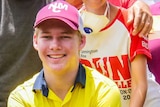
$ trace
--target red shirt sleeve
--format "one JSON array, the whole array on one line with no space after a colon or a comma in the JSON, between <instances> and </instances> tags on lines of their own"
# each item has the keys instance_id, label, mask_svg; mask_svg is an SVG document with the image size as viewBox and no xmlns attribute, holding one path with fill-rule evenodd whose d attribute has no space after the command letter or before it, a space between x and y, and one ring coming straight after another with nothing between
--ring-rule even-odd
<instances>
[{"instance_id":1,"label":"red shirt sleeve","mask_svg":"<svg viewBox=\"0 0 160 107\"><path fill-rule=\"evenodd\" d=\"M130 46L129 44L130 48L129 46L130 52L130 61L133 61L135 57L136 56L140 54L146 55L145 56L149 59L153 58L152 57L150 51L148 47L148 38L146 37L139 37L139 35L135 35L135 36L132 35L133 27L133 23L128 24L126 20L128 20L128 10L123 8L121 8L121 14L122 16L117 18L120 20L123 24L124 22L124 24L128 30L129 33L130 31L129 35L130 33Z\"/></svg>"},{"instance_id":2,"label":"red shirt sleeve","mask_svg":"<svg viewBox=\"0 0 160 107\"><path fill-rule=\"evenodd\" d=\"M125 8L128 8L133 5L134 2L138 0L108 0L111 4Z\"/></svg>"}]
</instances>

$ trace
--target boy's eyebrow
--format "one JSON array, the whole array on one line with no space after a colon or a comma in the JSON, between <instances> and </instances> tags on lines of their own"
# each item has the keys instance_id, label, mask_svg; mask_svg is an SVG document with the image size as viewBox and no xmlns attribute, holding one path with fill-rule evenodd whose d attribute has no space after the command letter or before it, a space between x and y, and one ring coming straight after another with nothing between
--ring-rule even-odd
<instances>
[{"instance_id":1,"label":"boy's eyebrow","mask_svg":"<svg viewBox=\"0 0 160 107\"><path fill-rule=\"evenodd\" d=\"M50 33L47 31L42 31L42 33Z\"/></svg>"},{"instance_id":2,"label":"boy's eyebrow","mask_svg":"<svg viewBox=\"0 0 160 107\"><path fill-rule=\"evenodd\" d=\"M72 34L73 32L74 31L67 30L66 31L62 31L61 34ZM40 33L45 34L49 34L51 32L47 31L43 31Z\"/></svg>"},{"instance_id":3,"label":"boy's eyebrow","mask_svg":"<svg viewBox=\"0 0 160 107\"><path fill-rule=\"evenodd\" d=\"M62 34L72 34L74 32L69 31L66 31L62 32Z\"/></svg>"},{"instance_id":4,"label":"boy's eyebrow","mask_svg":"<svg viewBox=\"0 0 160 107\"><path fill-rule=\"evenodd\" d=\"M49 34L49 32L47 31L42 31L41 34Z\"/></svg>"},{"instance_id":5,"label":"boy's eyebrow","mask_svg":"<svg viewBox=\"0 0 160 107\"><path fill-rule=\"evenodd\" d=\"M67 29L61 32L63 34L71 34L75 31L69 30L71 29Z\"/></svg>"}]
</instances>

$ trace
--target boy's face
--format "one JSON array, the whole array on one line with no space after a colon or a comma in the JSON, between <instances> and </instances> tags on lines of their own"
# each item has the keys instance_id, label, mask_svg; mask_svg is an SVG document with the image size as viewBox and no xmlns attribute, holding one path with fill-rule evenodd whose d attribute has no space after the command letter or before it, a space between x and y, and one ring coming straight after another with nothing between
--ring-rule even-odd
<instances>
[{"instance_id":1,"label":"boy's face","mask_svg":"<svg viewBox=\"0 0 160 107\"><path fill-rule=\"evenodd\" d=\"M50 70L53 71L66 71L67 68L68 72L70 69L73 69L75 64L79 63L79 51L84 47L85 43L85 38L83 35L81 39L78 35L78 32L72 29L65 23L59 20L53 19L55 20L48 20L43 22L39 25L35 35L33 37L33 41L34 47L38 52L40 58L42 62L44 69Z\"/></svg>"}]
</instances>

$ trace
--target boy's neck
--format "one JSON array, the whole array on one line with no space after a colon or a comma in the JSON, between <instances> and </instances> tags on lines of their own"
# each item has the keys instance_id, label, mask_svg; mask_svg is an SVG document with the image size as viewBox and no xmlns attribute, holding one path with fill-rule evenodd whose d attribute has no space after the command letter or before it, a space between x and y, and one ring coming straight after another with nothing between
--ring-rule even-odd
<instances>
[{"instance_id":1,"label":"boy's neck","mask_svg":"<svg viewBox=\"0 0 160 107\"><path fill-rule=\"evenodd\" d=\"M74 84L77 74L78 70L76 70L72 72L67 72L67 74L61 75L47 74L49 73L43 74L45 75L45 79L47 83L49 89L53 91L59 98L63 100L65 97L67 93Z\"/></svg>"}]
</instances>

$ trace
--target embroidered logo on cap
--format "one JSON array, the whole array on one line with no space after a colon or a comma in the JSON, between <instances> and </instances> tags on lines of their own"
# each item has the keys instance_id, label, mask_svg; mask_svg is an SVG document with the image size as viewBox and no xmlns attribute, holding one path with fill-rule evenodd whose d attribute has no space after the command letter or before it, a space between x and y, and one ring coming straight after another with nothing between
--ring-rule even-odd
<instances>
[{"instance_id":1,"label":"embroidered logo on cap","mask_svg":"<svg viewBox=\"0 0 160 107\"><path fill-rule=\"evenodd\" d=\"M55 4L50 4L48 8L48 9L52 9L53 12L58 12L56 13L61 12L61 10L63 10L67 11L68 9L68 5L61 3L53 3Z\"/></svg>"}]
</instances>

